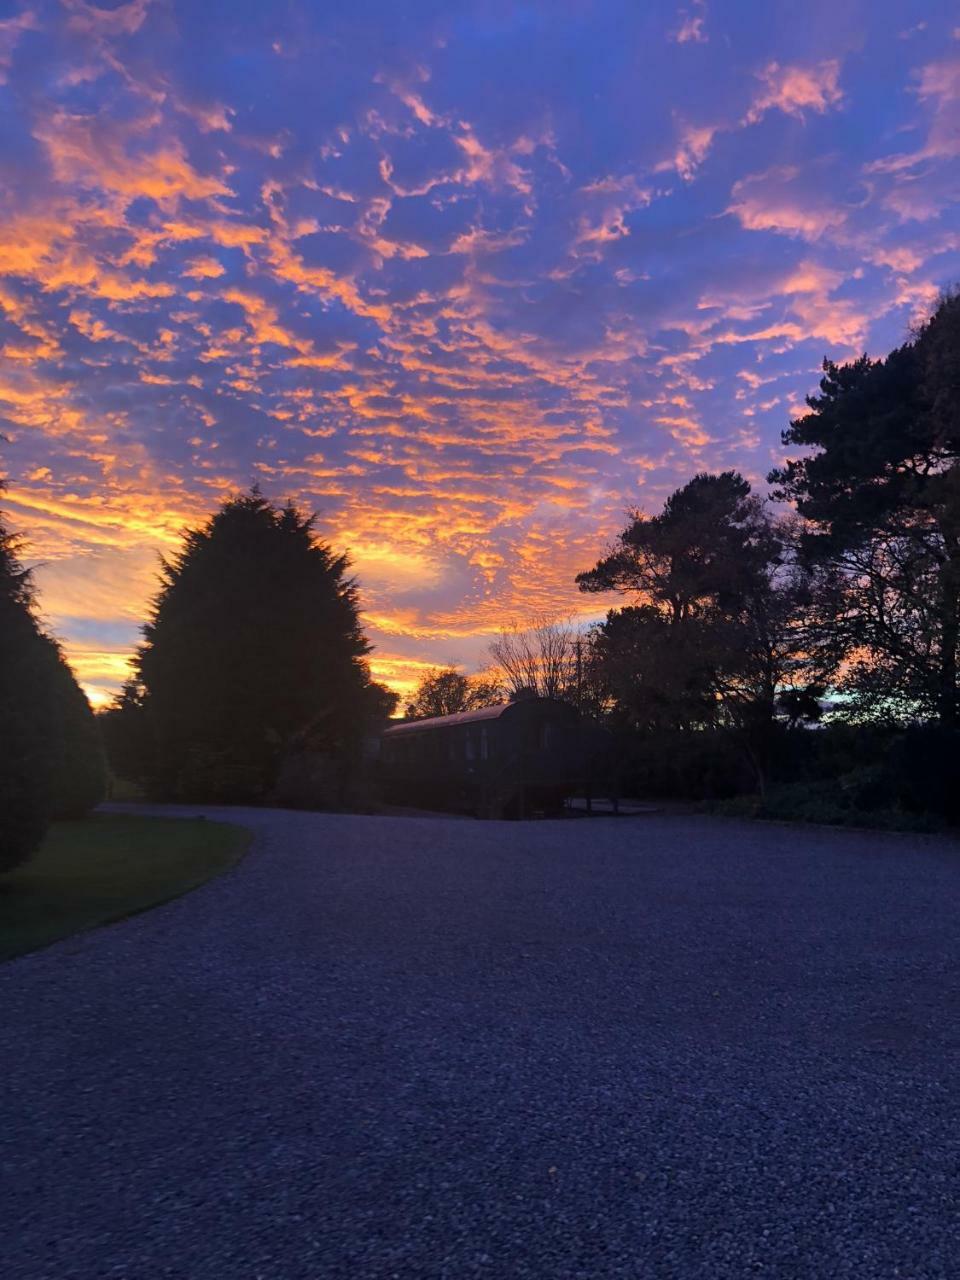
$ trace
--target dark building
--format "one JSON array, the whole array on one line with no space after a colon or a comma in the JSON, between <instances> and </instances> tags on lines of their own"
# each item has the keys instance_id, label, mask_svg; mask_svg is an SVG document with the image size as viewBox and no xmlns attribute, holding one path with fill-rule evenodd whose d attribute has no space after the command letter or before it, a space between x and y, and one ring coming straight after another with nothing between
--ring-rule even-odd
<instances>
[{"instance_id":1,"label":"dark building","mask_svg":"<svg viewBox=\"0 0 960 1280\"><path fill-rule=\"evenodd\" d=\"M583 775L584 729L577 711L567 703L532 697L479 710L398 724L384 730L381 740L380 768L384 797L389 803L436 808L494 818L560 813L565 800L579 787Z\"/></svg>"}]
</instances>

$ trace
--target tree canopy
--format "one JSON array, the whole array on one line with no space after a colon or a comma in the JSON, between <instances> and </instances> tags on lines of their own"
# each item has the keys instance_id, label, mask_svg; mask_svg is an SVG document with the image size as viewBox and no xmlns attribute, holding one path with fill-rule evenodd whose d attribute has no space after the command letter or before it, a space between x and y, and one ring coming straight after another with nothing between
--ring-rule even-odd
<instances>
[{"instance_id":1,"label":"tree canopy","mask_svg":"<svg viewBox=\"0 0 960 1280\"><path fill-rule=\"evenodd\" d=\"M815 690L822 692L825 672L833 665L833 655L813 640L807 623L814 612L815 582L793 556L794 537L789 522L776 519L736 471L713 475L701 473L667 499L661 512L653 517L637 512L606 557L576 580L588 592L616 590L635 598L631 607L611 612L594 633L593 656L615 716L633 728L690 729L725 725L737 730L761 781L780 696L789 694L795 708L816 706Z\"/></svg>"},{"instance_id":2,"label":"tree canopy","mask_svg":"<svg viewBox=\"0 0 960 1280\"><path fill-rule=\"evenodd\" d=\"M153 785L162 795L249 800L265 795L274 783L279 759L292 749L319 751L340 757L356 749L365 721L392 708L393 696L371 681L365 658L369 647L361 629L356 588L346 555L335 553L315 535L315 519L292 506L276 507L255 490L227 501L204 525L186 532L180 552L162 563L161 581L136 659L137 694L153 748Z\"/></svg>"},{"instance_id":3,"label":"tree canopy","mask_svg":"<svg viewBox=\"0 0 960 1280\"><path fill-rule=\"evenodd\" d=\"M498 681L481 673L471 676L466 675L451 667L431 670L422 677L412 698L406 709L408 717L418 719L436 717L475 710L502 702L505 696L503 688Z\"/></svg>"},{"instance_id":4,"label":"tree canopy","mask_svg":"<svg viewBox=\"0 0 960 1280\"><path fill-rule=\"evenodd\" d=\"M769 476L777 497L792 500L810 525L804 544L808 559L835 566L847 585L833 625L856 656L845 685L867 707L880 707L890 714L936 716L945 727L958 723L958 645L960 641L960 296L944 296L931 319L917 330L912 340L883 359L862 358L843 366L825 360L819 394L807 398L810 412L794 421L783 435L784 444L805 450Z\"/></svg>"},{"instance_id":5,"label":"tree canopy","mask_svg":"<svg viewBox=\"0 0 960 1280\"><path fill-rule=\"evenodd\" d=\"M651 517L637 510L610 552L592 569L575 578L582 592L604 592L614 590L635 594L667 616L673 626L712 612L735 611L779 554L778 543L765 516L762 501L752 494L749 483L734 470L715 475L700 473L669 497L660 513Z\"/></svg>"}]
</instances>

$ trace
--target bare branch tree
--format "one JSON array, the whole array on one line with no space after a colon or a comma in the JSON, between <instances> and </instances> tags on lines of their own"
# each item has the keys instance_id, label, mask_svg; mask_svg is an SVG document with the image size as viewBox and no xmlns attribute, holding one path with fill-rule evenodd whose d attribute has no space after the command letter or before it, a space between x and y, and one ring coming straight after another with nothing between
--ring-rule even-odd
<instances>
[{"instance_id":1,"label":"bare branch tree","mask_svg":"<svg viewBox=\"0 0 960 1280\"><path fill-rule=\"evenodd\" d=\"M555 699L567 696L571 685L572 669L575 662L575 631L568 621L559 621L540 615L533 618L526 629L515 622L501 631L490 647L491 657L503 673L504 680L513 698L529 693Z\"/></svg>"}]
</instances>

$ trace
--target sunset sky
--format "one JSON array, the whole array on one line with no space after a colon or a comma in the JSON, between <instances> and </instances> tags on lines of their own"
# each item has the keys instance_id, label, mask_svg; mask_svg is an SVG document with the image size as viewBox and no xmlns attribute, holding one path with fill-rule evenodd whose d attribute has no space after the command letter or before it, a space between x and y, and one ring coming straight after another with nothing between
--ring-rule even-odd
<instances>
[{"instance_id":1,"label":"sunset sky","mask_svg":"<svg viewBox=\"0 0 960 1280\"><path fill-rule=\"evenodd\" d=\"M95 701L119 686L153 585L157 556L226 495L257 480L267 496L316 508L323 535L353 554L378 675L401 689L434 662L481 666L492 631L536 612L594 615L606 602L576 594L572 575L592 565L633 505L653 510L696 470L737 467L758 484L781 456L779 433L816 383L821 358L886 352L960 273L960 14L956 3L901 0L628 0L439 0L136 0L120 5L43 1L0 7L0 410L8 523L28 535L44 613Z\"/></svg>"}]
</instances>

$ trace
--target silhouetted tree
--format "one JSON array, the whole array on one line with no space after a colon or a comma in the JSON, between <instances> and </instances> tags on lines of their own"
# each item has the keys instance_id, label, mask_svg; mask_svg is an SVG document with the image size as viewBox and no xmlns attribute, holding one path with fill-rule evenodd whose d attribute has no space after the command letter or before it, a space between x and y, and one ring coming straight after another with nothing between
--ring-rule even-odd
<instances>
[{"instance_id":1,"label":"silhouetted tree","mask_svg":"<svg viewBox=\"0 0 960 1280\"><path fill-rule=\"evenodd\" d=\"M568 623L538 615L526 628L514 623L502 629L489 648L490 655L502 674L512 700L528 695L562 700L567 695L574 677L576 632Z\"/></svg>"},{"instance_id":2,"label":"silhouetted tree","mask_svg":"<svg viewBox=\"0 0 960 1280\"><path fill-rule=\"evenodd\" d=\"M57 643L48 636L43 636L47 671L46 686L49 703L49 724L47 758L51 814L54 819L75 819L85 815L105 798L106 786L106 760L97 722L86 696L76 680Z\"/></svg>"},{"instance_id":3,"label":"silhouetted tree","mask_svg":"<svg viewBox=\"0 0 960 1280\"><path fill-rule=\"evenodd\" d=\"M721 726L735 730L749 757L762 791L780 697L788 690L811 698L835 663L833 654L812 635L806 619L816 613L815 596L820 587L791 554L795 540L790 523L775 521L763 501L751 493L749 483L735 471L716 475L700 474L668 498L661 513L652 517L637 512L607 556L577 580L582 590L593 592L617 590L638 598L635 607L612 612L593 634L593 650L617 717L636 728L686 730Z\"/></svg>"},{"instance_id":4,"label":"silhouetted tree","mask_svg":"<svg viewBox=\"0 0 960 1280\"><path fill-rule=\"evenodd\" d=\"M155 747L146 715L144 688L133 678L125 682L120 692L109 707L99 712L97 718L110 769L115 776L130 782L140 783L156 775Z\"/></svg>"},{"instance_id":5,"label":"silhouetted tree","mask_svg":"<svg viewBox=\"0 0 960 1280\"><path fill-rule=\"evenodd\" d=\"M81 816L104 797L103 756L90 707L54 640L43 632L36 617L32 577L19 560L21 542L0 524L0 871L8 870L27 859L39 845L52 818Z\"/></svg>"},{"instance_id":6,"label":"silhouetted tree","mask_svg":"<svg viewBox=\"0 0 960 1280\"><path fill-rule=\"evenodd\" d=\"M688 620L739 607L743 599L778 556L780 549L761 500L751 493L749 483L735 471L714 475L700 473L666 500L663 511L652 518L637 510L610 552L592 569L575 578L582 591L603 592L613 590L636 594L655 607L675 629Z\"/></svg>"},{"instance_id":7,"label":"silhouetted tree","mask_svg":"<svg viewBox=\"0 0 960 1280\"><path fill-rule=\"evenodd\" d=\"M153 788L164 796L231 801L253 800L266 796L275 782L279 761L288 750L326 753L346 766L358 751L365 721L389 705L388 691L371 683L365 657L369 647L360 629L356 585L348 575L348 557L336 554L314 534L315 519L290 506L276 508L255 490L228 501L201 527L186 532L181 550L163 564L160 585L136 660L139 707L149 731Z\"/></svg>"},{"instance_id":8,"label":"silhouetted tree","mask_svg":"<svg viewBox=\"0 0 960 1280\"><path fill-rule=\"evenodd\" d=\"M935 717L947 728L958 722L958 646L960 642L960 296L943 297L932 318L904 345L878 361L864 356L844 366L825 360L819 395L808 397L809 413L793 422L783 435L784 444L811 451L771 473L777 496L793 500L812 528L804 544L810 558L835 568L846 586L833 625L858 658L849 668L845 682L860 712L880 711L897 716Z\"/></svg>"},{"instance_id":9,"label":"silhouetted tree","mask_svg":"<svg viewBox=\"0 0 960 1280\"><path fill-rule=\"evenodd\" d=\"M370 680L365 689L364 708L365 719L373 726L377 726L390 719L394 714L400 701L400 695L382 683Z\"/></svg>"},{"instance_id":10,"label":"silhouetted tree","mask_svg":"<svg viewBox=\"0 0 960 1280\"><path fill-rule=\"evenodd\" d=\"M29 858L42 841L50 815L44 780L46 742L35 700L42 690L39 656L39 635L32 612L33 592L30 576L19 561L19 541L0 526L0 720L3 742L0 752L0 872L7 871Z\"/></svg>"},{"instance_id":11,"label":"silhouetted tree","mask_svg":"<svg viewBox=\"0 0 960 1280\"><path fill-rule=\"evenodd\" d=\"M591 655L603 690L603 699L615 725L647 731L700 728L715 725L719 711L714 693L706 629L692 621L682 627L673 626L669 617L652 604L642 604L609 611L605 620L594 628L590 638Z\"/></svg>"},{"instance_id":12,"label":"silhouetted tree","mask_svg":"<svg viewBox=\"0 0 960 1280\"><path fill-rule=\"evenodd\" d=\"M411 701L407 707L407 717L419 719L448 715L478 709L504 701L504 691L496 680L483 674L468 676L452 668L431 670L422 677Z\"/></svg>"}]
</instances>

